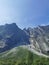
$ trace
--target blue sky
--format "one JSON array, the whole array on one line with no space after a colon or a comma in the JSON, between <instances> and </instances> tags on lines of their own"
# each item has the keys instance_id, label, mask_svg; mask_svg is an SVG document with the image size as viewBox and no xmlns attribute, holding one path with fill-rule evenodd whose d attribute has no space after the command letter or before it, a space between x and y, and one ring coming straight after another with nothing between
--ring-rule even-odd
<instances>
[{"instance_id":1,"label":"blue sky","mask_svg":"<svg viewBox=\"0 0 49 65\"><path fill-rule=\"evenodd\" d=\"M40 25L45 25L49 24L49 0L0 0L0 25L3 24L7 23L11 23L15 22L20 28L28 27L32 27Z\"/></svg>"}]
</instances>

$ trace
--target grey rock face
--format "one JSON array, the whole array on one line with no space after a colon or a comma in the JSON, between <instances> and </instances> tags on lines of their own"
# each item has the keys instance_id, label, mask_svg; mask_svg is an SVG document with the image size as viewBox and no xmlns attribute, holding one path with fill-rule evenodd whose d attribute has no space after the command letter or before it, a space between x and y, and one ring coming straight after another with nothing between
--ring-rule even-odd
<instances>
[{"instance_id":1,"label":"grey rock face","mask_svg":"<svg viewBox=\"0 0 49 65\"><path fill-rule=\"evenodd\" d=\"M49 52L49 25L45 26L39 26L35 28L29 28L26 30L24 31L31 37L29 38L30 44L32 44L32 47L36 50L43 53L48 54Z\"/></svg>"}]
</instances>

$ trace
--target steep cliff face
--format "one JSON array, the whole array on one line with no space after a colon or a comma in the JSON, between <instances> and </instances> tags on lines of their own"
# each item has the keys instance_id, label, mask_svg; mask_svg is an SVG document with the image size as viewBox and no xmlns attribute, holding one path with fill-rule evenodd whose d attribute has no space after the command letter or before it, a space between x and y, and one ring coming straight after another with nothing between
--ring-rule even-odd
<instances>
[{"instance_id":1,"label":"steep cliff face","mask_svg":"<svg viewBox=\"0 0 49 65\"><path fill-rule=\"evenodd\" d=\"M30 36L29 40L31 45L31 49L32 48L40 52L48 54L49 52L49 25L45 26L39 26L35 28L31 28L25 29L23 30L27 33L26 34Z\"/></svg>"}]
</instances>

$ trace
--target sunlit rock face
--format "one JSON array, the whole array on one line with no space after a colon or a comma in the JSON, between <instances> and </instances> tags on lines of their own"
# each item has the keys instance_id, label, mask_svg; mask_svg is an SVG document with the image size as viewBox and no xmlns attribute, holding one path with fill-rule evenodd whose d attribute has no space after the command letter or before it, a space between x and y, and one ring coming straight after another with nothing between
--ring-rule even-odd
<instances>
[{"instance_id":1,"label":"sunlit rock face","mask_svg":"<svg viewBox=\"0 0 49 65\"><path fill-rule=\"evenodd\" d=\"M49 25L45 26L39 26L35 28L29 28L25 30L26 34L30 36L29 40L32 47L34 49L40 52L47 54L49 54Z\"/></svg>"}]
</instances>

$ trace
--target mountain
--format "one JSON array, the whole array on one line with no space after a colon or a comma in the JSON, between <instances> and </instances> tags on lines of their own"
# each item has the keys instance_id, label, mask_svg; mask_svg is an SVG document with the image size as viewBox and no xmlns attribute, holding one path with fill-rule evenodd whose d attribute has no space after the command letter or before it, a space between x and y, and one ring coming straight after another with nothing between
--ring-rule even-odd
<instances>
[{"instance_id":1,"label":"mountain","mask_svg":"<svg viewBox=\"0 0 49 65\"><path fill-rule=\"evenodd\" d=\"M10 24L7 24L0 26L0 52L2 52L10 49L15 47L16 46L23 45L26 44L24 45L29 44L29 37L30 36L26 35L26 33L22 30L14 23Z\"/></svg>"},{"instance_id":2,"label":"mountain","mask_svg":"<svg viewBox=\"0 0 49 65\"><path fill-rule=\"evenodd\" d=\"M41 53L48 54L49 54L49 25L45 26L39 26L34 28L30 28L30 26L28 29L24 29L25 33L29 36L30 36L29 40L31 45L31 49L32 48Z\"/></svg>"},{"instance_id":3,"label":"mountain","mask_svg":"<svg viewBox=\"0 0 49 65\"><path fill-rule=\"evenodd\" d=\"M1 25L0 28L0 65L49 65L49 25L45 26L40 26L33 28L30 27L26 29L25 27L22 31L15 23L11 23L13 24L9 24Z\"/></svg>"},{"instance_id":4,"label":"mountain","mask_svg":"<svg viewBox=\"0 0 49 65\"><path fill-rule=\"evenodd\" d=\"M23 45L30 45L30 48L40 53L46 54L49 55L49 25L45 26L40 26L33 28L30 27L26 29L25 27L22 31L15 23L11 23L13 24L9 24L1 25L0 28L0 52L6 51L11 49L15 47L17 47Z\"/></svg>"}]
</instances>

